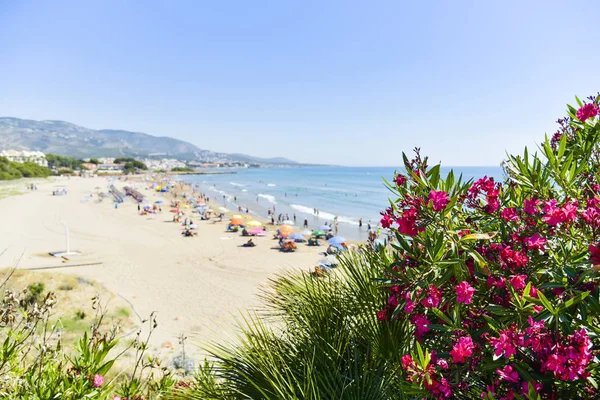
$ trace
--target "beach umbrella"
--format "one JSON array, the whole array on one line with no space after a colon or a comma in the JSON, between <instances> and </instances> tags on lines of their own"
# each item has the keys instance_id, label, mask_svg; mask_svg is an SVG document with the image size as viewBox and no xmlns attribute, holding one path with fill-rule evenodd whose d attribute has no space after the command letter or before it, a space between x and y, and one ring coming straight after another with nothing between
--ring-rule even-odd
<instances>
[{"instance_id":1,"label":"beach umbrella","mask_svg":"<svg viewBox=\"0 0 600 400\"><path fill-rule=\"evenodd\" d=\"M192 197L187 200L191 201L195 201L196 199L196 197Z\"/></svg>"},{"instance_id":2,"label":"beach umbrella","mask_svg":"<svg viewBox=\"0 0 600 400\"><path fill-rule=\"evenodd\" d=\"M233 219L237 218L239 219L243 219L242 215L236 214L231 217Z\"/></svg>"},{"instance_id":3,"label":"beach umbrella","mask_svg":"<svg viewBox=\"0 0 600 400\"><path fill-rule=\"evenodd\" d=\"M305 230L300 233L305 236L309 236L312 235L312 231L308 230Z\"/></svg>"},{"instance_id":4,"label":"beach umbrella","mask_svg":"<svg viewBox=\"0 0 600 400\"><path fill-rule=\"evenodd\" d=\"M299 233L294 233L290 235L289 234L289 239L298 240L305 240L303 235L302 235Z\"/></svg>"},{"instance_id":5,"label":"beach umbrella","mask_svg":"<svg viewBox=\"0 0 600 400\"><path fill-rule=\"evenodd\" d=\"M340 245L346 241L347 240L343 237L339 236L334 236L328 240L328 244L329 243L333 245Z\"/></svg>"},{"instance_id":6,"label":"beach umbrella","mask_svg":"<svg viewBox=\"0 0 600 400\"><path fill-rule=\"evenodd\" d=\"M181 207L185 208L189 208L190 206L186 204L181 204Z\"/></svg>"},{"instance_id":7,"label":"beach umbrella","mask_svg":"<svg viewBox=\"0 0 600 400\"><path fill-rule=\"evenodd\" d=\"M171 209L170 212L173 213L179 213L179 210L177 209Z\"/></svg>"},{"instance_id":8,"label":"beach umbrella","mask_svg":"<svg viewBox=\"0 0 600 400\"><path fill-rule=\"evenodd\" d=\"M286 238L290 236L293 232L293 227L286 225L282 225L279 229L279 235Z\"/></svg>"},{"instance_id":9,"label":"beach umbrella","mask_svg":"<svg viewBox=\"0 0 600 400\"><path fill-rule=\"evenodd\" d=\"M252 235L264 235L266 233L263 229L259 228L255 228L248 230L248 233Z\"/></svg>"},{"instance_id":10,"label":"beach umbrella","mask_svg":"<svg viewBox=\"0 0 600 400\"><path fill-rule=\"evenodd\" d=\"M250 227L262 227L263 225L260 221L252 220L250 221L248 221L246 225Z\"/></svg>"},{"instance_id":11,"label":"beach umbrella","mask_svg":"<svg viewBox=\"0 0 600 400\"><path fill-rule=\"evenodd\" d=\"M287 221L283 221L282 224L284 225L293 226L294 224L295 223L291 220L285 220Z\"/></svg>"},{"instance_id":12,"label":"beach umbrella","mask_svg":"<svg viewBox=\"0 0 600 400\"><path fill-rule=\"evenodd\" d=\"M291 226L287 225L283 225L278 229L282 232L289 232L290 234L294 232L294 228Z\"/></svg>"},{"instance_id":13,"label":"beach umbrella","mask_svg":"<svg viewBox=\"0 0 600 400\"><path fill-rule=\"evenodd\" d=\"M143 208L145 210L149 210L151 208L150 205L144 205Z\"/></svg>"},{"instance_id":14,"label":"beach umbrella","mask_svg":"<svg viewBox=\"0 0 600 400\"><path fill-rule=\"evenodd\" d=\"M190 227L188 228L193 229L197 229L197 225L196 224L192 224L188 226Z\"/></svg>"},{"instance_id":15,"label":"beach umbrella","mask_svg":"<svg viewBox=\"0 0 600 400\"><path fill-rule=\"evenodd\" d=\"M316 237L325 236L326 236L326 233L322 230L316 230L312 232L312 235Z\"/></svg>"},{"instance_id":16,"label":"beach umbrella","mask_svg":"<svg viewBox=\"0 0 600 400\"><path fill-rule=\"evenodd\" d=\"M323 225L319 227L319 230L326 231L330 231L332 228L327 225Z\"/></svg>"},{"instance_id":17,"label":"beach umbrella","mask_svg":"<svg viewBox=\"0 0 600 400\"><path fill-rule=\"evenodd\" d=\"M230 221L230 225L235 226L241 226L245 224L245 221L241 218L232 218Z\"/></svg>"},{"instance_id":18,"label":"beach umbrella","mask_svg":"<svg viewBox=\"0 0 600 400\"><path fill-rule=\"evenodd\" d=\"M162 200L159 200L155 201L155 204L162 204L165 202Z\"/></svg>"},{"instance_id":19,"label":"beach umbrella","mask_svg":"<svg viewBox=\"0 0 600 400\"><path fill-rule=\"evenodd\" d=\"M228 212L228 209L224 207L219 207L219 211L222 212Z\"/></svg>"}]
</instances>

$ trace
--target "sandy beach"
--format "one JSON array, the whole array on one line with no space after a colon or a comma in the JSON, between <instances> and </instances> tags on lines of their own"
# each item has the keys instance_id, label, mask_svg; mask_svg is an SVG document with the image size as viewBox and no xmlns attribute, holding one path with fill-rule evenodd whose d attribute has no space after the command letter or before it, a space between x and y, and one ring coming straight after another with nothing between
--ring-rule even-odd
<instances>
[{"instance_id":1,"label":"sandy beach","mask_svg":"<svg viewBox=\"0 0 600 400\"><path fill-rule=\"evenodd\" d=\"M130 197L116 209L111 198L100 201L97 193L107 191L108 179L103 177L87 178L74 177L37 180L38 191L25 190L25 182L15 182L22 194L5 197L0 200L0 248L6 252L0 257L0 267L9 267L19 258L19 268L57 268L44 270L72 274L96 280L119 296L130 302L136 313L143 318L156 310L159 326L151 340L151 347L158 353L172 352L177 346L177 338L181 333L187 336L190 347L234 334L233 320L243 312L258 305L257 293L260 286L276 273L289 268L309 270L315 265L325 247L308 247L300 244L295 253L282 253L275 249L277 242L270 236L254 238L257 246L253 248L239 247L247 240L238 233L226 233L227 222L215 223L192 217L198 226L198 237L183 237L181 224L171 222L173 214L169 213L170 193L158 193L152 190L142 190L150 203L160 199L165 201L161 214L138 215L137 204ZM81 255L65 263L47 253L65 249L65 229L61 221L69 225L71 249L81 251ZM53 196L52 191L66 188L68 195ZM120 189L126 183L120 181L116 186Z\"/></svg>"}]
</instances>

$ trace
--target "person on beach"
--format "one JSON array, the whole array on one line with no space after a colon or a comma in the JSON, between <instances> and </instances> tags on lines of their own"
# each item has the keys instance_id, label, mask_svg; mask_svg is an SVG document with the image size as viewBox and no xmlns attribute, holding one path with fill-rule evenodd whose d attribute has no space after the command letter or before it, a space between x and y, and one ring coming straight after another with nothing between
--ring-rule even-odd
<instances>
[{"instance_id":1,"label":"person on beach","mask_svg":"<svg viewBox=\"0 0 600 400\"><path fill-rule=\"evenodd\" d=\"M359 221L359 228L362 228L363 223L362 222L362 218L360 218Z\"/></svg>"},{"instance_id":2,"label":"person on beach","mask_svg":"<svg viewBox=\"0 0 600 400\"><path fill-rule=\"evenodd\" d=\"M308 220L306 219L305 218L303 227L306 229L308 229Z\"/></svg>"},{"instance_id":3,"label":"person on beach","mask_svg":"<svg viewBox=\"0 0 600 400\"><path fill-rule=\"evenodd\" d=\"M371 225L370 220L368 223L367 230L370 231L371 229Z\"/></svg>"},{"instance_id":4,"label":"person on beach","mask_svg":"<svg viewBox=\"0 0 600 400\"><path fill-rule=\"evenodd\" d=\"M138 213L141 209L140 204L138 203L137 207Z\"/></svg>"},{"instance_id":5,"label":"person on beach","mask_svg":"<svg viewBox=\"0 0 600 400\"><path fill-rule=\"evenodd\" d=\"M294 212L293 217L294 225L296 222L296 215Z\"/></svg>"}]
</instances>

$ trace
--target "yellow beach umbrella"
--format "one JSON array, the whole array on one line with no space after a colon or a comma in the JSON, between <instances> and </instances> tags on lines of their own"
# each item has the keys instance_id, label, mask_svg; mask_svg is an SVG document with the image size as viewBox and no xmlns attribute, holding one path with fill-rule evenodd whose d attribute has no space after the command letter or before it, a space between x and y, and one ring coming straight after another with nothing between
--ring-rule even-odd
<instances>
[{"instance_id":1,"label":"yellow beach umbrella","mask_svg":"<svg viewBox=\"0 0 600 400\"><path fill-rule=\"evenodd\" d=\"M242 219L244 218L240 215L236 214L237 215L234 215L230 218L235 219Z\"/></svg>"},{"instance_id":2,"label":"yellow beach umbrella","mask_svg":"<svg viewBox=\"0 0 600 400\"><path fill-rule=\"evenodd\" d=\"M246 223L247 226L252 227L261 227L264 225L260 222L255 220L251 220Z\"/></svg>"}]
</instances>

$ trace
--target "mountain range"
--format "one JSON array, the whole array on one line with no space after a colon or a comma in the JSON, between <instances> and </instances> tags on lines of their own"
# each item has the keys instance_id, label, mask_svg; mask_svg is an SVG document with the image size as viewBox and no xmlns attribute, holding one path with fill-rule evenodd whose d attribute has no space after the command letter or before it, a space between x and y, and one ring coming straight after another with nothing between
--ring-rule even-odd
<instances>
[{"instance_id":1,"label":"mountain range","mask_svg":"<svg viewBox=\"0 0 600 400\"><path fill-rule=\"evenodd\" d=\"M143 133L109 129L95 130L79 126L68 122L48 120L42 121L28 120L9 117L0 117L0 150L35 150L65 156L77 158L104 157L146 157L158 156L162 158L174 158L182 160L217 161L236 161L249 163L299 165L296 161L280 157L272 158L262 158L241 154L231 154L214 152L202 149L188 142L168 137L158 137Z\"/></svg>"}]
</instances>

